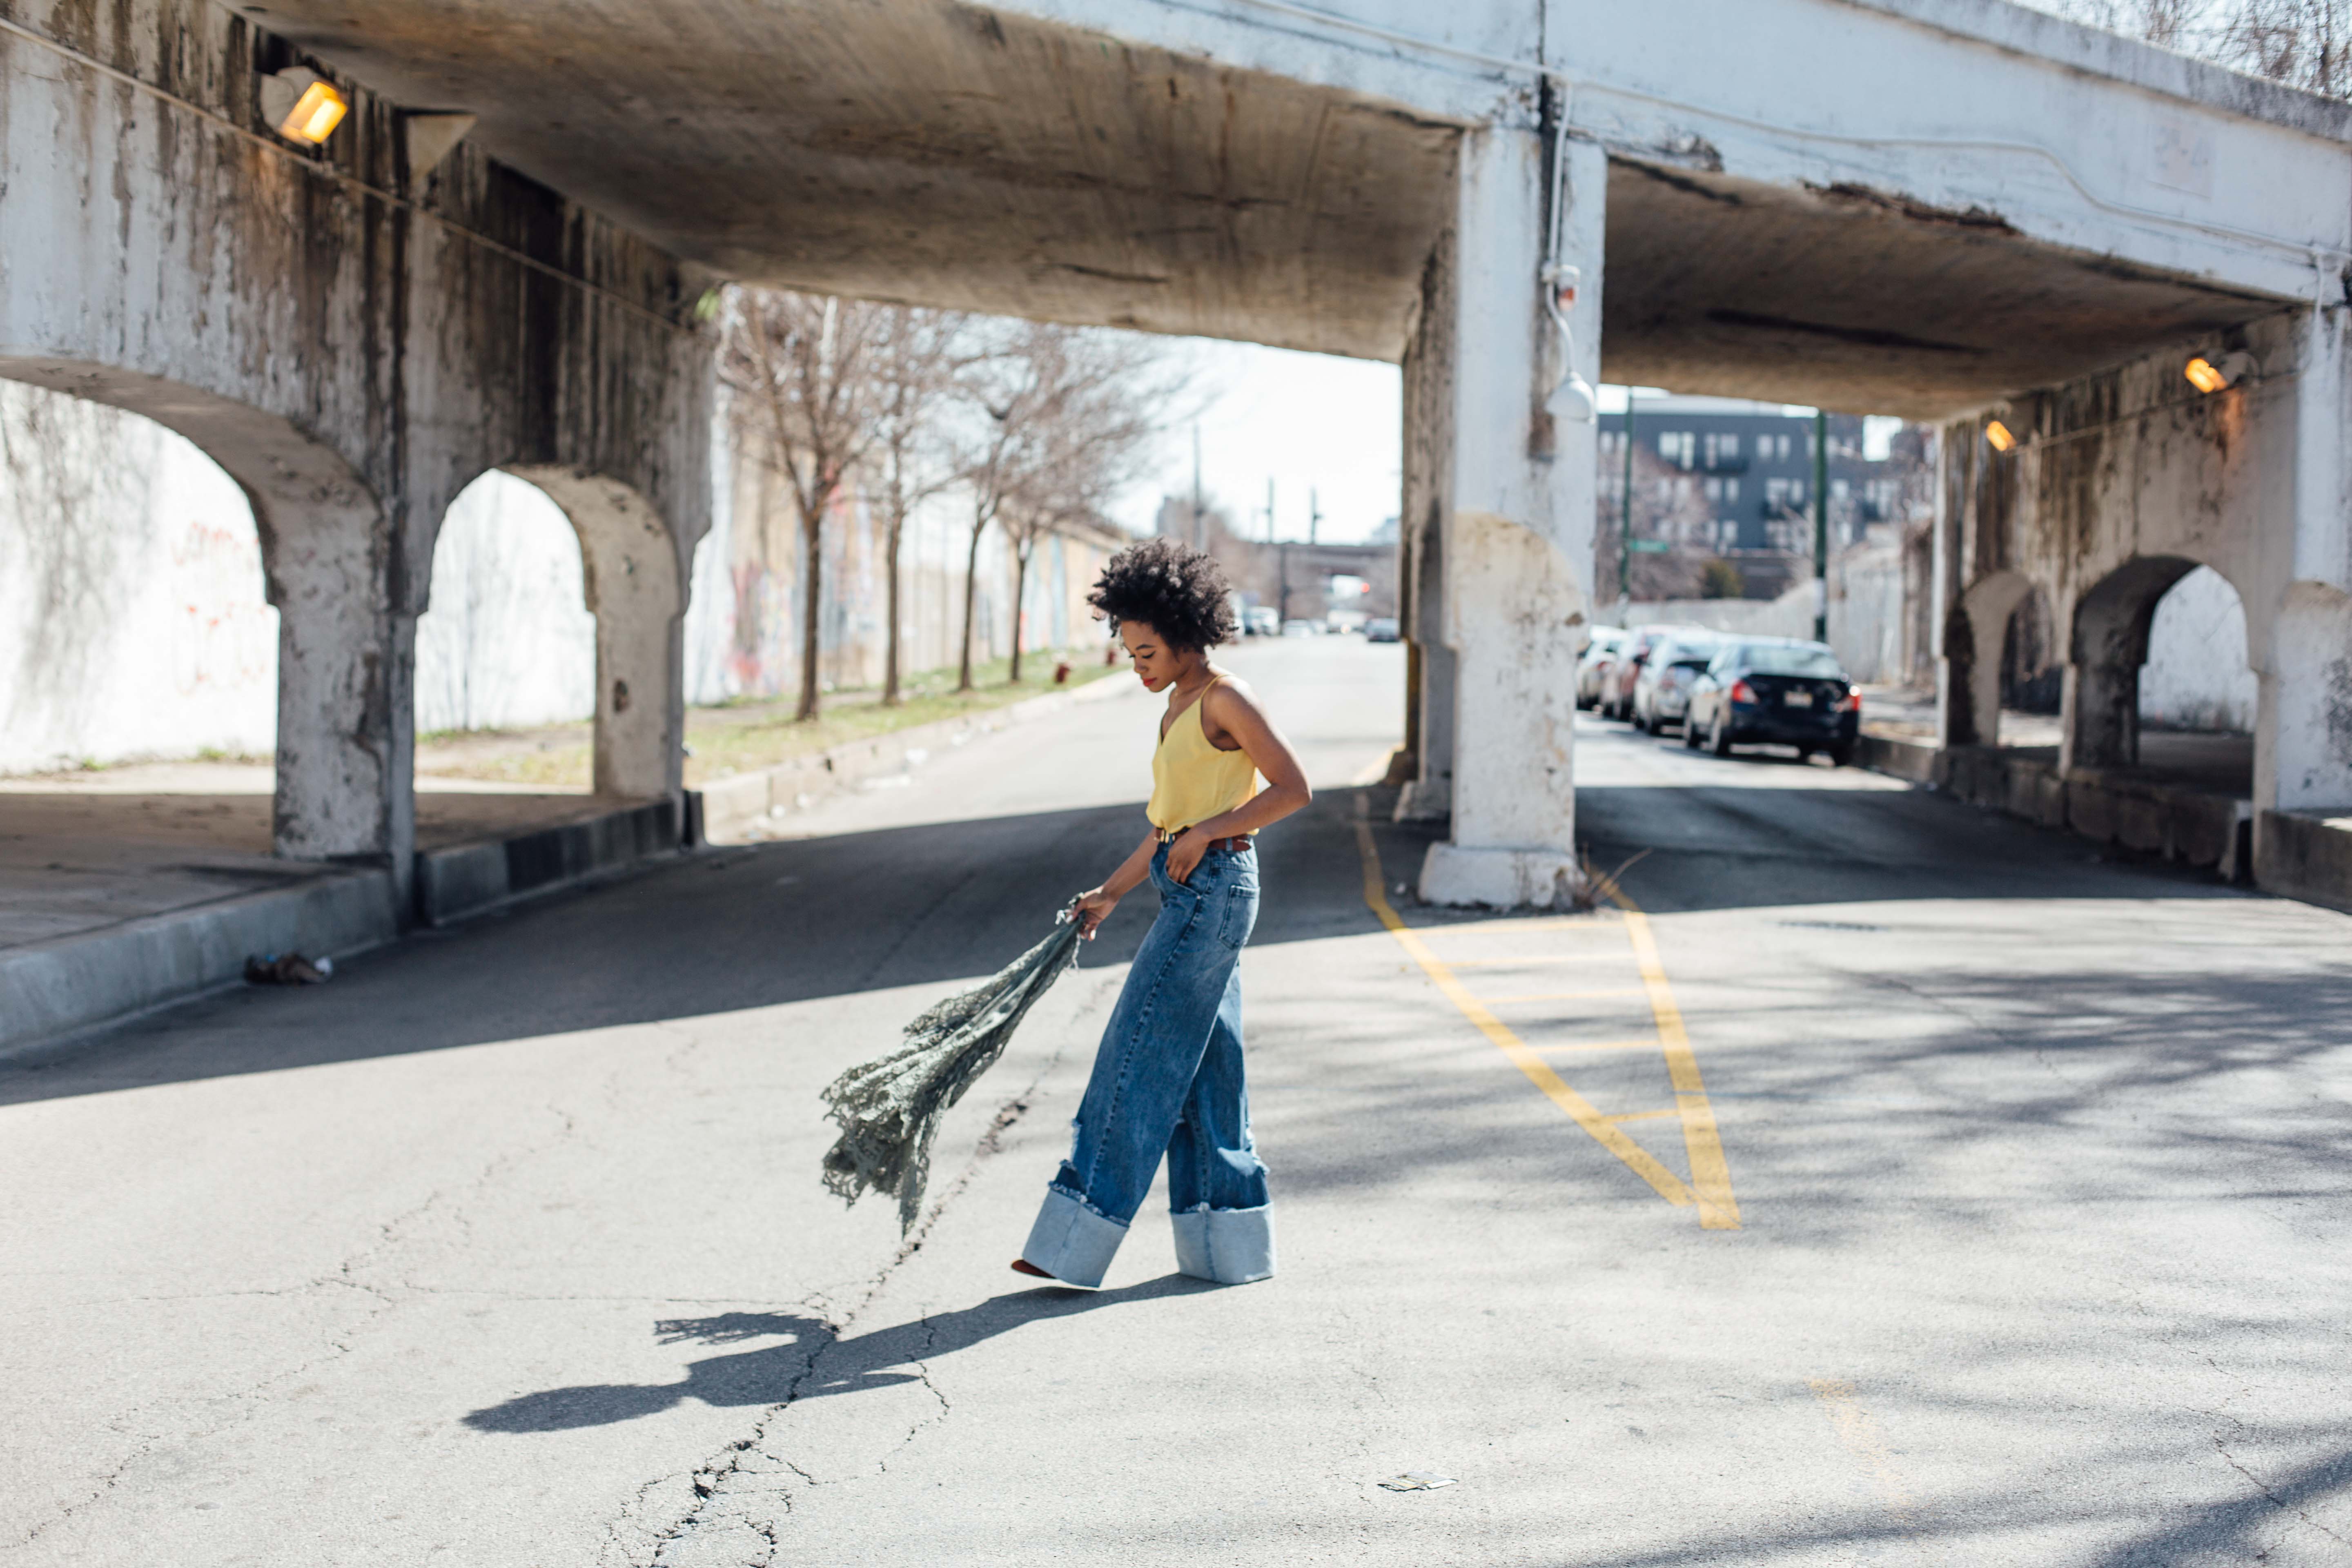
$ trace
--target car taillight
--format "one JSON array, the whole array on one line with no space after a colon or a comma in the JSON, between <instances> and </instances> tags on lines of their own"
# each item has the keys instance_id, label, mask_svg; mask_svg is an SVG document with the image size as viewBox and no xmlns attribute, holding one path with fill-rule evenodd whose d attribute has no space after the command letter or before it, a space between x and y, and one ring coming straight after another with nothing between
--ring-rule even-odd
<instances>
[{"instance_id":1,"label":"car taillight","mask_svg":"<svg viewBox=\"0 0 2352 1568\"><path fill-rule=\"evenodd\" d=\"M1737 704L1753 705L1758 701L1753 689L1743 679L1736 680L1730 690L1730 700Z\"/></svg>"},{"instance_id":2,"label":"car taillight","mask_svg":"<svg viewBox=\"0 0 2352 1568\"><path fill-rule=\"evenodd\" d=\"M1845 710L1859 713L1862 708L1862 696L1858 689L1850 690L1841 705Z\"/></svg>"}]
</instances>

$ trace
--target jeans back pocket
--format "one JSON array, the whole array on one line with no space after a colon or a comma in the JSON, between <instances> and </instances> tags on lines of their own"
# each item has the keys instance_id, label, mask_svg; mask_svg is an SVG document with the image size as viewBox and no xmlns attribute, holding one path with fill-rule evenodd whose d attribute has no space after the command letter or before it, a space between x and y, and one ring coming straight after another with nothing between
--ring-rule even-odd
<instances>
[{"instance_id":1,"label":"jeans back pocket","mask_svg":"<svg viewBox=\"0 0 2352 1568\"><path fill-rule=\"evenodd\" d=\"M1244 872L1233 878L1223 890L1219 929L1219 939L1230 948L1240 949L1245 944L1253 931L1259 901L1259 890L1254 872Z\"/></svg>"}]
</instances>

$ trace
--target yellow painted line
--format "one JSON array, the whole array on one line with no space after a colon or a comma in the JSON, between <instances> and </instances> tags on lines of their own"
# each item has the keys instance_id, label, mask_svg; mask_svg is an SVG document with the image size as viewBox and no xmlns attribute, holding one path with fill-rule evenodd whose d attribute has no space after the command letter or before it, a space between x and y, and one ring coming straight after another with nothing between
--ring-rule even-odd
<instances>
[{"instance_id":1,"label":"yellow painted line","mask_svg":"<svg viewBox=\"0 0 2352 1568\"><path fill-rule=\"evenodd\" d=\"M1913 1498L1874 1420L1858 1403L1853 1384L1840 1380L1817 1378L1808 1380L1808 1386L1822 1405L1841 1444L1858 1459L1871 1475L1895 1518L1908 1523L1914 1506Z\"/></svg>"},{"instance_id":2,"label":"yellow painted line","mask_svg":"<svg viewBox=\"0 0 2352 1568\"><path fill-rule=\"evenodd\" d=\"M1691 1189L1615 1126L1563 1080L1454 976L1453 966L1439 959L1395 911L1385 894L1380 860L1368 821L1362 819L1367 797L1360 796L1357 829L1362 860L1364 900L1384 926L1455 1006L1558 1107L1673 1205L1688 1205L1694 1201Z\"/></svg>"},{"instance_id":3,"label":"yellow painted line","mask_svg":"<svg viewBox=\"0 0 2352 1568\"><path fill-rule=\"evenodd\" d=\"M1606 890L1624 912L1626 928L1648 992L1661 1046L1682 1114L1685 1145L1703 1228L1738 1229L1740 1222L1716 1121L1672 988L1668 982L1646 914L1612 882L1605 882Z\"/></svg>"},{"instance_id":4,"label":"yellow painted line","mask_svg":"<svg viewBox=\"0 0 2352 1568\"><path fill-rule=\"evenodd\" d=\"M1420 928L1425 935L1441 935L1457 932L1484 933L1496 931L1563 931L1580 934L1606 934L1616 922L1588 917L1541 917L1483 921L1466 921L1453 924Z\"/></svg>"},{"instance_id":5,"label":"yellow painted line","mask_svg":"<svg viewBox=\"0 0 2352 1568\"><path fill-rule=\"evenodd\" d=\"M1601 999L1648 995L1645 986L1632 986L1530 994L1483 998L1490 1005L1525 1004L1557 1001Z\"/></svg>"},{"instance_id":6,"label":"yellow painted line","mask_svg":"<svg viewBox=\"0 0 2352 1568\"><path fill-rule=\"evenodd\" d=\"M1633 1121L1679 1116L1683 1113L1678 1106L1668 1108L1633 1112L1612 1114L1606 1119L1613 1124Z\"/></svg>"}]
</instances>

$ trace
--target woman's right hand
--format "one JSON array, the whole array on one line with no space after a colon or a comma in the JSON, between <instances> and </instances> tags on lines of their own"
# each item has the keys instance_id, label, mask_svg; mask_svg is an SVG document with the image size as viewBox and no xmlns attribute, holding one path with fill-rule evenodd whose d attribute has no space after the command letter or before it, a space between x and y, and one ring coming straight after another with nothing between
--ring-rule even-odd
<instances>
[{"instance_id":1,"label":"woman's right hand","mask_svg":"<svg viewBox=\"0 0 2352 1568\"><path fill-rule=\"evenodd\" d=\"M1079 895L1076 902L1076 915L1081 938L1092 940L1099 924L1115 908L1120 898L1099 886Z\"/></svg>"}]
</instances>

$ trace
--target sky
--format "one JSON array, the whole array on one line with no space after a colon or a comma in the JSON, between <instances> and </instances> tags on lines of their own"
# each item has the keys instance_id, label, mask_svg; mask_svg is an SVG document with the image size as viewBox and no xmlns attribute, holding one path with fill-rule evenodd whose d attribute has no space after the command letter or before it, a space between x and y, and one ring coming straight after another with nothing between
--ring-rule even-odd
<instances>
[{"instance_id":1,"label":"sky","mask_svg":"<svg viewBox=\"0 0 2352 1568\"><path fill-rule=\"evenodd\" d=\"M1402 417L1400 370L1394 365L1217 341L1181 340L1193 370L1192 402L1200 416L1171 426L1150 475L1120 497L1112 509L1115 520L1139 534L1153 531L1162 494L1191 495L1194 429L1197 424L1203 492L1263 538L1268 479L1274 482L1276 538L1307 538L1310 494L1324 516L1318 537L1333 543L1360 542L1399 509Z\"/></svg>"},{"instance_id":2,"label":"sky","mask_svg":"<svg viewBox=\"0 0 2352 1568\"><path fill-rule=\"evenodd\" d=\"M1179 351L1192 368L1192 398L1200 416L1172 422L1145 478L1119 497L1111 509L1114 520L1139 535L1153 531L1163 494L1191 494L1194 430L1197 425L1203 493L1263 538L1268 480L1274 485L1275 538L1306 540L1310 498L1324 515L1318 537L1330 542L1359 542L1399 510L1402 434L1401 373L1394 365L1213 340L1187 339ZM1600 386L1599 409L1604 417L1622 411L1624 388Z\"/></svg>"}]
</instances>

